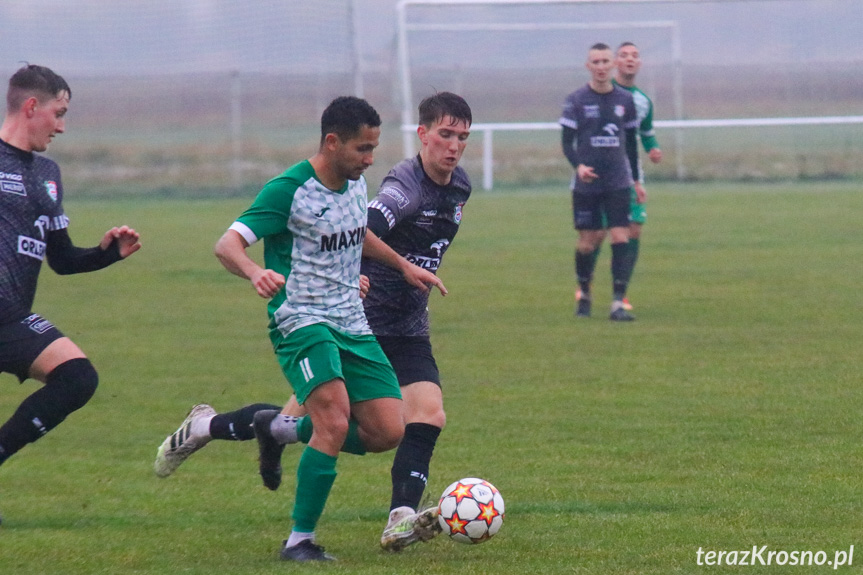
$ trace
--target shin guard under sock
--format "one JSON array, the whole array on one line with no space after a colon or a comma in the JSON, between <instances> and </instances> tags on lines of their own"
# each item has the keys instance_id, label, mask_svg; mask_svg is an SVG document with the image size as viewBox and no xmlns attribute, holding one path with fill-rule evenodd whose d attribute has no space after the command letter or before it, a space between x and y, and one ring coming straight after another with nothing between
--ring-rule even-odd
<instances>
[{"instance_id":1,"label":"shin guard under sock","mask_svg":"<svg viewBox=\"0 0 863 575\"><path fill-rule=\"evenodd\" d=\"M403 506L417 510L427 483L430 463L435 445L441 431L438 427L423 423L411 423L406 426L403 438L396 452L391 471L393 489L391 500L390 510Z\"/></svg>"},{"instance_id":2,"label":"shin guard under sock","mask_svg":"<svg viewBox=\"0 0 863 575\"><path fill-rule=\"evenodd\" d=\"M29 443L34 442L59 424L71 413L85 405L93 395L98 385L98 375L88 358L77 358L59 365L48 375L44 386L26 398L8 421L0 429L0 463Z\"/></svg>"}]
</instances>

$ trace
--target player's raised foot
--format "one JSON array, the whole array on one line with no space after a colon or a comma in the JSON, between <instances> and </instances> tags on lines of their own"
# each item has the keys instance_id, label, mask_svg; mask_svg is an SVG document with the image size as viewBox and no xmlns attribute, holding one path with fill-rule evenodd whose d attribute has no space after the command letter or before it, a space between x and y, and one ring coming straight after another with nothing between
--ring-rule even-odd
<instances>
[{"instance_id":1,"label":"player's raised foot","mask_svg":"<svg viewBox=\"0 0 863 575\"><path fill-rule=\"evenodd\" d=\"M576 309L575 313L576 317L590 317L591 313L591 300L590 295L585 293L578 289L576 293Z\"/></svg>"},{"instance_id":2,"label":"player's raised foot","mask_svg":"<svg viewBox=\"0 0 863 575\"><path fill-rule=\"evenodd\" d=\"M211 419L217 412L210 406L206 404L198 404L193 407L178 429L164 440L158 449L153 469L158 477L166 477L173 473L189 456L206 445L212 439L207 435L202 435L193 433L195 423L203 424L203 418Z\"/></svg>"},{"instance_id":3,"label":"player's raised foot","mask_svg":"<svg viewBox=\"0 0 863 575\"><path fill-rule=\"evenodd\" d=\"M295 545L288 547L287 540L284 541L280 556L282 560L303 562L312 561L336 561L335 557L330 554L325 552L324 548L316 544L310 539L306 539Z\"/></svg>"},{"instance_id":4,"label":"player's raised foot","mask_svg":"<svg viewBox=\"0 0 863 575\"><path fill-rule=\"evenodd\" d=\"M418 541L429 541L442 531L438 521L438 512L436 504L423 508L417 512L408 507L401 507L391 511L387 525L381 537L381 547L386 551L397 552Z\"/></svg>"},{"instance_id":5,"label":"player's raised foot","mask_svg":"<svg viewBox=\"0 0 863 575\"><path fill-rule=\"evenodd\" d=\"M621 300L617 300L612 303L611 312L608 318L612 321L623 322L635 321L635 317L626 310Z\"/></svg>"},{"instance_id":6,"label":"player's raised foot","mask_svg":"<svg viewBox=\"0 0 863 575\"><path fill-rule=\"evenodd\" d=\"M628 298L623 298L622 302L623 304L623 309L624 309L631 312L633 309L633 307Z\"/></svg>"},{"instance_id":7,"label":"player's raised foot","mask_svg":"<svg viewBox=\"0 0 863 575\"><path fill-rule=\"evenodd\" d=\"M279 410L262 410L255 413L253 420L253 428L259 449L259 472L266 487L271 490L277 490L281 482L282 473L281 460L284 444L280 444L273 436L270 429L273 419L279 415Z\"/></svg>"}]
</instances>

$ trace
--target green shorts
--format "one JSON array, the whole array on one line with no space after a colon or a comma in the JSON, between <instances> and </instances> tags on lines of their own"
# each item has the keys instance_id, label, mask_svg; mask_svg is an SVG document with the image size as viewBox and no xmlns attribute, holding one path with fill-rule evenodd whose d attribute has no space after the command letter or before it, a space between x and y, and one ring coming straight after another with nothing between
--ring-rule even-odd
<instances>
[{"instance_id":1,"label":"green shorts","mask_svg":"<svg viewBox=\"0 0 863 575\"><path fill-rule=\"evenodd\" d=\"M629 222L641 225L645 224L647 218L646 205L645 203L638 204L637 200L637 194L634 187L630 187L630 207ZM602 225L604 229L608 227L606 214L603 211L602 216Z\"/></svg>"},{"instance_id":2,"label":"green shorts","mask_svg":"<svg viewBox=\"0 0 863 575\"><path fill-rule=\"evenodd\" d=\"M646 203L637 203L637 195L633 186L630 193L630 223L633 223L643 225L647 220Z\"/></svg>"},{"instance_id":3,"label":"green shorts","mask_svg":"<svg viewBox=\"0 0 863 575\"><path fill-rule=\"evenodd\" d=\"M394 370L373 335L354 336L345 334L325 324L319 323L297 329L284 338L278 329L271 330L270 335L278 361L300 404L304 403L310 394L317 386L335 379L343 379L351 404L381 398L401 398L399 386Z\"/></svg>"}]
</instances>

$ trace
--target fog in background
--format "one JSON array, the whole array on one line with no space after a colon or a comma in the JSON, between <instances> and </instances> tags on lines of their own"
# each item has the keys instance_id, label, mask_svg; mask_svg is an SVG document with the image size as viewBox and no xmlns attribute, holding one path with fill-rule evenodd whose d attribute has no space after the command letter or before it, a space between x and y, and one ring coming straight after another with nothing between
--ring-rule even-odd
<instances>
[{"instance_id":1,"label":"fog in background","mask_svg":"<svg viewBox=\"0 0 863 575\"><path fill-rule=\"evenodd\" d=\"M23 60L53 65L67 73L95 73L192 72L232 67L243 70L301 70L316 62L305 46L299 51L297 44L317 35L320 51L341 47L345 22L341 6L350 3L325 0L154 0L139 2L108 0L3 0L0 4L0 71L7 72ZM585 21L674 19L680 23L686 64L739 64L827 61L860 62L862 42L860 28L863 23L863 3L859 0L777 0L723 1L675 3L625 4L613 3L549 7L481 6L467 10L453 7L411 7L409 13L419 18L452 14L452 23L481 21L573 18ZM396 0L354 0L362 57L373 69L392 65L396 28Z\"/></svg>"},{"instance_id":2,"label":"fog in background","mask_svg":"<svg viewBox=\"0 0 863 575\"><path fill-rule=\"evenodd\" d=\"M396 0L0 0L0 74L5 78L25 61L49 66L69 80L73 90L69 133L58 139L50 152L63 161L65 178L93 189L122 183L130 190L199 186L202 190L252 188L316 147L319 113L334 96L356 92L354 72L359 66L364 94L384 117L384 138L370 181L403 156L398 126L403 102L397 62ZM537 6L414 6L408 12L410 22L459 25L480 23L577 22L595 25L596 30L527 32L434 31L409 33L412 110L422 97L437 90L456 90L470 101L476 122L555 122L564 96L587 80L584 62L587 48L595 42L636 41L645 60L638 83L655 99L656 119L849 115L863 112L863 33L863 0L787 0L705 1L623 4L619 3ZM688 175L698 178L776 178L788 173L801 177L858 177L863 169L863 129L858 125L804 132L790 130L686 133ZM568 167L562 160L555 133L547 132L495 136L495 166L501 178L524 182L568 179ZM673 38L668 28L603 28L608 22L676 22L680 36L680 62L673 61ZM668 145L668 162L652 168L651 177L674 177L675 150ZM476 176L482 149L479 134L463 162ZM660 132L659 137L670 144L671 134Z\"/></svg>"}]
</instances>

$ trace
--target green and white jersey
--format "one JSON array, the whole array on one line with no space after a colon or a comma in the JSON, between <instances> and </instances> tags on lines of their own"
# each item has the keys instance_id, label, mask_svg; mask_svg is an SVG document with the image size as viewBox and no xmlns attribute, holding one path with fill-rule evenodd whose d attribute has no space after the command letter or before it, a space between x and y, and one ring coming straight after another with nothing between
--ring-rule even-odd
<instances>
[{"instance_id":1,"label":"green and white jersey","mask_svg":"<svg viewBox=\"0 0 863 575\"><path fill-rule=\"evenodd\" d=\"M241 234L250 245L263 238L265 267L286 276L286 285L268 304L271 329L278 329L284 337L300 327L323 323L349 335L371 334L363 309L359 288L360 265L367 220L367 189L364 177L356 181L348 181L343 189L336 191L328 189L318 180L308 160L293 166L266 184L250 207L230 227Z\"/></svg>"},{"instance_id":2,"label":"green and white jersey","mask_svg":"<svg viewBox=\"0 0 863 575\"><path fill-rule=\"evenodd\" d=\"M646 153L659 146L655 136L655 131L653 125L653 105L651 100L645 93L635 86L630 87L622 86L613 80L614 84L628 91L632 94L635 104L638 123L638 134L644 149ZM639 182L644 183L644 176L642 166L639 159L639 173L637 178Z\"/></svg>"}]
</instances>

